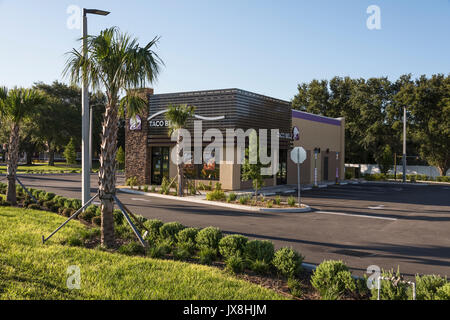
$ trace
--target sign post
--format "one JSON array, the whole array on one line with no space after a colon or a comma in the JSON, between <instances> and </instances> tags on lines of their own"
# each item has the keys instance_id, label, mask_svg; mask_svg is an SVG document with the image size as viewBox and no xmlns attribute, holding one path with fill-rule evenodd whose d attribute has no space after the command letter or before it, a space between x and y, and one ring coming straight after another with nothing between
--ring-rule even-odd
<instances>
[{"instance_id":1,"label":"sign post","mask_svg":"<svg viewBox=\"0 0 450 320\"><path fill-rule=\"evenodd\" d=\"M290 156L292 161L297 164L297 168L298 174L297 173L298 182L298 205L300 208L301 204L300 195L301 190L300 177L300 164L304 162L305 161L307 157L306 152L302 147L295 147L291 152Z\"/></svg>"}]
</instances>

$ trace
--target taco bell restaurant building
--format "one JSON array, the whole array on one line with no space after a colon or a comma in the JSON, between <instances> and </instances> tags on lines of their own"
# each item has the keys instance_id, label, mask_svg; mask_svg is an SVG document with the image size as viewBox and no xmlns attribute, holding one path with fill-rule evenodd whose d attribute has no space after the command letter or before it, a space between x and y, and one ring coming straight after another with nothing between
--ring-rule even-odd
<instances>
[{"instance_id":1,"label":"taco bell restaurant building","mask_svg":"<svg viewBox=\"0 0 450 320\"><path fill-rule=\"evenodd\" d=\"M264 177L264 186L271 186L287 184L297 184L297 165L290 160L290 152L294 147L301 146L306 150L307 158L301 165L301 184L314 184L316 174L318 183L329 182L344 179L345 141L345 120L341 118L330 118L291 109L290 102L238 89L227 89L158 94L154 94L153 89L145 89L141 94L148 100L148 108L133 118L127 118L125 127L125 149L126 155L125 172L126 178L136 177L140 185L160 185L163 177L171 179L177 176L177 167L171 159L172 148L176 147L176 141L171 141L168 131L168 125L164 113L168 105L188 104L195 107L195 118L188 120L186 127L194 138L194 120L202 119L202 132L215 127L222 132L225 144L226 129L242 129L244 132L249 129L268 129L268 137L271 129L279 129L279 169L277 175ZM238 152L235 140L235 162L217 161L213 159L203 159L203 164L185 164L185 176L197 184L201 182L205 184L220 182L224 190L252 189L252 181L241 181L241 165L236 162ZM212 142L213 141L203 141L203 148ZM225 159L225 145L222 151Z\"/></svg>"}]
</instances>

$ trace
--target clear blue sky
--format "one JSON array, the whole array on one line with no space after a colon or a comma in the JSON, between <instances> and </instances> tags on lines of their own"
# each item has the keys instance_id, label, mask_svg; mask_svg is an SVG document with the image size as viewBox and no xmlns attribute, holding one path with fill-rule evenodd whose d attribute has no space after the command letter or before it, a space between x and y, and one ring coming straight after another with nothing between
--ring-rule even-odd
<instances>
[{"instance_id":1,"label":"clear blue sky","mask_svg":"<svg viewBox=\"0 0 450 320\"><path fill-rule=\"evenodd\" d=\"M367 77L384 76L394 79L405 73L416 75L450 72L450 0L419 1L407 0L311 0L307 1L293 0L266 1L262 0L152 0L105 1L47 0L0 0L0 28L1 32L0 67L0 85L13 86L29 86L38 81L50 82L63 79L61 75L65 60L64 53L79 45L80 30L67 28L66 23L69 15L66 11L69 5L104 9L112 12L108 17L89 16L89 34L98 34L99 30L113 25L138 37L142 45L157 35L161 36L158 51L166 65L154 86L156 93L235 87L287 100L295 96L297 84L315 79L329 79L335 76ZM381 8L381 30L367 30L367 7L374 4Z\"/></svg>"}]
</instances>

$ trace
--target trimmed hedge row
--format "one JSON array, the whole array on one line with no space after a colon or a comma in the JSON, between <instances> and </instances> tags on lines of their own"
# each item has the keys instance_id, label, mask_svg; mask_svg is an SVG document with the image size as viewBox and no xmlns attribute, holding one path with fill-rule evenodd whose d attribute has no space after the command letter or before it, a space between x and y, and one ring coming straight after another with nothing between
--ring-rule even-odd
<instances>
[{"instance_id":1,"label":"trimmed hedge row","mask_svg":"<svg viewBox=\"0 0 450 320\"><path fill-rule=\"evenodd\" d=\"M412 182L417 181L429 181L446 182L450 182L450 176L441 176L435 177L419 174L408 174L407 176L406 174L406 179ZM387 174L377 173L375 174L364 174L362 175L365 180L370 181L382 181L390 179L395 179L395 178L394 174ZM397 174L396 179L401 180L403 176L402 174Z\"/></svg>"}]
</instances>

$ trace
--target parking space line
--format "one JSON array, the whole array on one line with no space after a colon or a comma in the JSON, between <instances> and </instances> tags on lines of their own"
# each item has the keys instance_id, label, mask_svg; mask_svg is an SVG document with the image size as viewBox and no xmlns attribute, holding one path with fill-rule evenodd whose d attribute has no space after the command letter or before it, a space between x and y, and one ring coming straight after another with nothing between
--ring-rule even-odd
<instances>
[{"instance_id":1,"label":"parking space line","mask_svg":"<svg viewBox=\"0 0 450 320\"><path fill-rule=\"evenodd\" d=\"M322 211L313 211L316 213L328 214L333 215L338 215L345 216L356 217L367 218L384 220L395 221L398 219L396 218L382 217L366 215L354 214L350 214L338 212Z\"/></svg>"}]
</instances>

